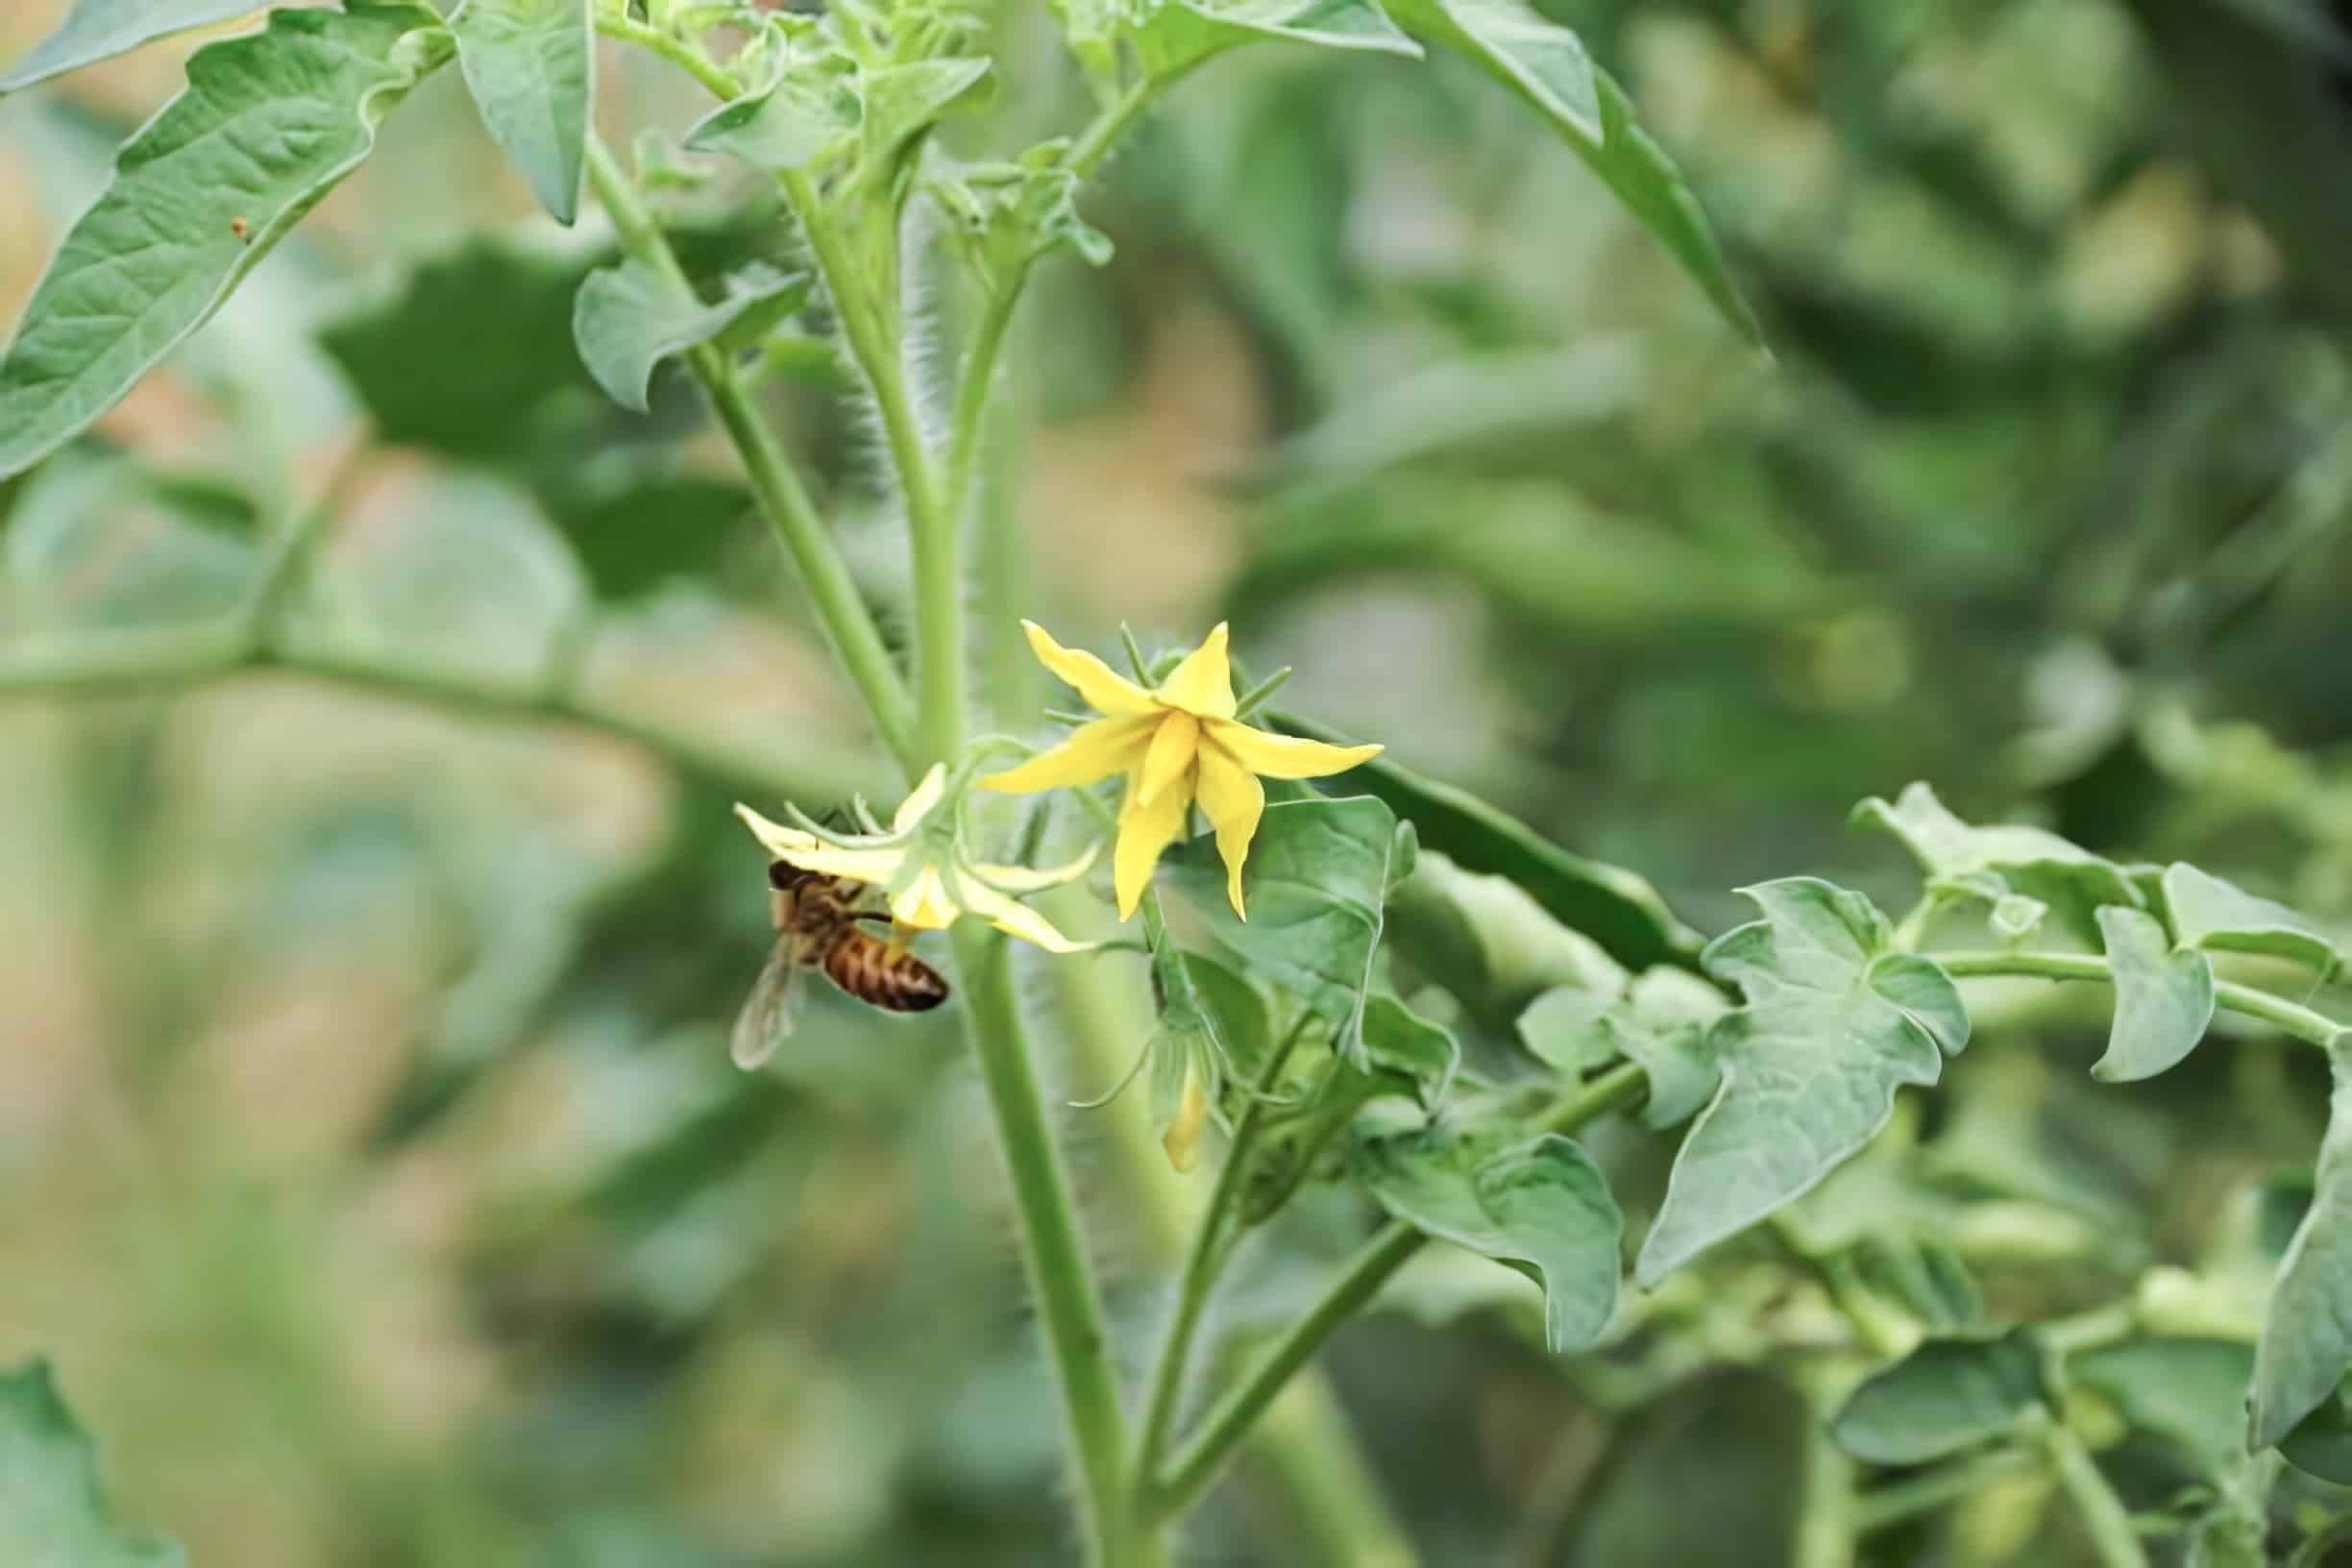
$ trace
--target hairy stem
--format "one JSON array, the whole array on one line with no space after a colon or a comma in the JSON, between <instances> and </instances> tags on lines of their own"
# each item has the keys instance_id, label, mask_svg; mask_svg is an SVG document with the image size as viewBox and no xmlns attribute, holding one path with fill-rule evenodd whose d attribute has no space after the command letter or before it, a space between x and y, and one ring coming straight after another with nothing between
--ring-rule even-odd
<instances>
[{"instance_id":1,"label":"hairy stem","mask_svg":"<svg viewBox=\"0 0 2352 1568\"><path fill-rule=\"evenodd\" d=\"M2112 972L2104 956L2089 954L1993 951L1965 951L1927 955L1953 977L2017 976L2112 983ZM2252 987L2217 980L2214 988L2217 1006L2270 1024L2289 1035L2322 1047L2333 1045L2347 1032L2345 1027L2318 1013Z\"/></svg>"},{"instance_id":2,"label":"hairy stem","mask_svg":"<svg viewBox=\"0 0 2352 1568\"><path fill-rule=\"evenodd\" d=\"M1422 1231L1397 1220L1383 1229L1361 1247L1316 1304L1261 1355L1239 1383L1218 1401L1143 1501L1164 1517L1182 1511L1212 1482L1229 1451L1294 1373L1311 1360L1329 1335L1366 1305L1427 1239ZM1635 1106L1647 1091L1647 1076L1638 1066L1625 1063L1584 1085L1542 1119L1544 1131L1570 1134L1611 1111Z\"/></svg>"}]
</instances>

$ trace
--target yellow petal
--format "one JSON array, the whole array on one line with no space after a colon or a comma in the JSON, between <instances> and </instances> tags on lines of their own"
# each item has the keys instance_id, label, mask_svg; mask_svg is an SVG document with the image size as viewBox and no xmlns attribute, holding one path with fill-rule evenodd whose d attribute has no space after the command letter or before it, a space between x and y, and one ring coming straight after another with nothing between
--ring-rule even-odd
<instances>
[{"instance_id":1,"label":"yellow petal","mask_svg":"<svg viewBox=\"0 0 2352 1568\"><path fill-rule=\"evenodd\" d=\"M1115 886L1121 920L1131 918L1164 848L1182 832L1188 803L1181 791L1164 791L1151 803L1141 802L1136 782L1132 780L1118 819L1118 832L1115 854Z\"/></svg>"},{"instance_id":2,"label":"yellow petal","mask_svg":"<svg viewBox=\"0 0 2352 1568\"><path fill-rule=\"evenodd\" d=\"M1031 893L1073 881L1085 874L1097 858L1101 845L1099 842L1090 845L1081 855L1060 867L1038 869L994 863L975 863L968 869L993 888L1011 894Z\"/></svg>"},{"instance_id":3,"label":"yellow petal","mask_svg":"<svg viewBox=\"0 0 2352 1568\"><path fill-rule=\"evenodd\" d=\"M943 793L945 774L944 764L934 764L896 810L892 821L892 832L904 832L926 816Z\"/></svg>"},{"instance_id":4,"label":"yellow petal","mask_svg":"<svg viewBox=\"0 0 2352 1568\"><path fill-rule=\"evenodd\" d=\"M1189 654L1169 674L1155 695L1164 703L1205 718L1232 719L1237 709L1228 656L1228 625L1221 622L1195 650Z\"/></svg>"},{"instance_id":5,"label":"yellow petal","mask_svg":"<svg viewBox=\"0 0 2352 1568\"><path fill-rule=\"evenodd\" d=\"M1242 891L1242 869L1264 807L1264 793L1258 779L1220 747L1209 745L1200 748L1197 796L1201 807L1215 831L1217 847L1227 869L1229 898L1237 914L1246 919Z\"/></svg>"},{"instance_id":6,"label":"yellow petal","mask_svg":"<svg viewBox=\"0 0 2352 1568\"><path fill-rule=\"evenodd\" d=\"M800 870L885 886L896 877L908 853L903 846L869 849L836 847L811 840L807 846L776 852L776 858Z\"/></svg>"},{"instance_id":7,"label":"yellow petal","mask_svg":"<svg viewBox=\"0 0 2352 1568\"><path fill-rule=\"evenodd\" d=\"M1169 787L1181 784L1197 755L1201 728L1199 721L1188 713L1178 712L1165 715L1156 729L1143 759L1136 786L1141 805L1153 804Z\"/></svg>"},{"instance_id":8,"label":"yellow petal","mask_svg":"<svg viewBox=\"0 0 2352 1568\"><path fill-rule=\"evenodd\" d=\"M903 889L891 895L890 908L893 919L899 925L919 929L943 929L952 923L960 912L943 880L935 866L926 863L919 868L912 881Z\"/></svg>"},{"instance_id":9,"label":"yellow petal","mask_svg":"<svg viewBox=\"0 0 2352 1568\"><path fill-rule=\"evenodd\" d=\"M1028 793L1090 784L1134 768L1141 761L1158 723L1158 710L1149 713L1101 720L1080 726L1059 745L1012 769L980 777L978 783L989 789L1016 793Z\"/></svg>"},{"instance_id":10,"label":"yellow petal","mask_svg":"<svg viewBox=\"0 0 2352 1568\"><path fill-rule=\"evenodd\" d=\"M782 859L816 846L819 841L803 831L774 822L744 804L737 803L734 808L736 813L773 858Z\"/></svg>"},{"instance_id":11,"label":"yellow petal","mask_svg":"<svg viewBox=\"0 0 2352 1568\"><path fill-rule=\"evenodd\" d=\"M1001 931L1029 942L1058 955L1090 950L1094 943L1074 942L1061 934L1043 916L991 888L978 884L976 879L966 878L963 885L968 911Z\"/></svg>"},{"instance_id":12,"label":"yellow petal","mask_svg":"<svg viewBox=\"0 0 2352 1568\"><path fill-rule=\"evenodd\" d=\"M1020 624L1037 657L1052 674L1077 690L1089 703L1108 716L1149 712L1153 706L1152 695L1112 671L1102 660L1088 651L1066 649L1039 625L1025 620Z\"/></svg>"},{"instance_id":13,"label":"yellow petal","mask_svg":"<svg viewBox=\"0 0 2352 1568\"><path fill-rule=\"evenodd\" d=\"M1163 1136L1164 1148L1173 1169L1180 1173L1188 1172L1196 1163L1200 1139L1207 1118L1208 1101L1197 1073L1188 1067L1176 1114Z\"/></svg>"},{"instance_id":14,"label":"yellow petal","mask_svg":"<svg viewBox=\"0 0 2352 1568\"><path fill-rule=\"evenodd\" d=\"M1206 724L1206 738L1225 750L1251 772L1266 777L1295 779L1322 776L1346 771L1382 752L1382 745L1338 747L1306 739L1275 735L1231 720L1219 720Z\"/></svg>"}]
</instances>

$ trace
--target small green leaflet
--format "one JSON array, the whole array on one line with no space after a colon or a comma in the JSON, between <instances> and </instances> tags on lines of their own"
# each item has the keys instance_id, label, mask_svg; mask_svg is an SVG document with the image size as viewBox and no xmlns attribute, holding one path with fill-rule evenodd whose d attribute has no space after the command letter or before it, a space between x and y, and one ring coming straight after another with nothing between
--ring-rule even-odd
<instances>
[{"instance_id":1,"label":"small green leaflet","mask_svg":"<svg viewBox=\"0 0 2352 1568\"><path fill-rule=\"evenodd\" d=\"M1367 1069L1361 1027L1371 964L1383 928L1389 866L1396 836L1396 819L1384 804L1369 796L1283 802L1266 808L1250 851L1245 885L1251 919L1245 923L1234 915L1225 894L1225 872L1207 837L1183 846L1164 860L1163 873L1202 914L1213 939L1247 970L1292 994L1334 1027L1335 1049L1354 1065Z\"/></svg>"},{"instance_id":2,"label":"small green leaflet","mask_svg":"<svg viewBox=\"0 0 2352 1568\"><path fill-rule=\"evenodd\" d=\"M718 337L757 311L772 321L796 307L809 294L809 279L755 263L727 280L725 298L706 305L680 281L634 258L589 275L580 287L575 303L574 336L581 359L597 381L615 402L636 412L646 412L652 373L661 361Z\"/></svg>"},{"instance_id":3,"label":"small green leaflet","mask_svg":"<svg viewBox=\"0 0 2352 1568\"><path fill-rule=\"evenodd\" d=\"M1950 980L1926 959L1889 951L1887 920L1865 897L1813 878L1790 878L1742 890L1765 917L1718 938L1704 956L1709 973L1742 989L1748 1003L1714 1026L1722 1056L1722 1082L1677 1155L1666 1200L1641 1253L1637 1272L1645 1285L1801 1195L1873 1138L1892 1115L1897 1088L1936 1082L1944 1056L1961 1050L1968 1037L1968 1017Z\"/></svg>"},{"instance_id":4,"label":"small green leaflet","mask_svg":"<svg viewBox=\"0 0 2352 1568\"><path fill-rule=\"evenodd\" d=\"M725 153L760 168L779 172L808 165L845 142L860 124L860 105L852 85L850 61L834 56L793 61L768 86L717 109L689 129L681 143L686 150Z\"/></svg>"},{"instance_id":5,"label":"small green leaflet","mask_svg":"<svg viewBox=\"0 0 2352 1568\"><path fill-rule=\"evenodd\" d=\"M105 1501L93 1446L63 1403L47 1361L38 1360L0 1377L0 1559L13 1568L181 1568L185 1559L179 1547L125 1533L114 1522Z\"/></svg>"},{"instance_id":6,"label":"small green leaflet","mask_svg":"<svg viewBox=\"0 0 2352 1568\"><path fill-rule=\"evenodd\" d=\"M77 0L60 26L6 72L0 72L0 93L11 92L111 57L174 33L223 22L260 8L264 0Z\"/></svg>"},{"instance_id":7,"label":"small green leaflet","mask_svg":"<svg viewBox=\"0 0 2352 1568\"><path fill-rule=\"evenodd\" d=\"M1362 1027L1364 1054L1377 1077L1384 1072L1409 1083L1412 1092L1426 1109L1433 1109L1443 1101L1460 1063L1460 1046L1451 1032L1412 1012L1394 997L1377 993L1367 999Z\"/></svg>"},{"instance_id":8,"label":"small green leaflet","mask_svg":"<svg viewBox=\"0 0 2352 1568\"><path fill-rule=\"evenodd\" d=\"M1713 1026L1727 1009L1723 995L1707 983L1682 969L1660 966L1635 978L1622 1006L1601 1019L1602 1033L1620 1054L1643 1066L1649 1085L1641 1115L1644 1124L1655 1130L1676 1126L1697 1113L1714 1095L1720 1077L1719 1044Z\"/></svg>"},{"instance_id":9,"label":"small green leaflet","mask_svg":"<svg viewBox=\"0 0 2352 1568\"><path fill-rule=\"evenodd\" d=\"M948 114L979 107L984 95L980 90L992 70L987 59L948 59L923 61L862 72L857 88L862 106L861 132L870 166L882 167L895 162L909 146Z\"/></svg>"},{"instance_id":10,"label":"small green leaflet","mask_svg":"<svg viewBox=\"0 0 2352 1568\"><path fill-rule=\"evenodd\" d=\"M1444 44L1463 54L1536 110L1698 283L1727 321L1752 342L1762 343L1762 330L1736 287L1706 216L1679 171L1638 123L1623 88L1591 62L1576 34L1548 20L1522 0L1389 0L1398 19L1409 32Z\"/></svg>"},{"instance_id":11,"label":"small green leaflet","mask_svg":"<svg viewBox=\"0 0 2352 1568\"><path fill-rule=\"evenodd\" d=\"M2161 888L2168 914L2182 944L2206 951L2226 951L2271 955L2301 961L2325 976L2333 973L2339 960L2333 941L2301 916L2283 904L2243 892L2233 884L2184 863L2174 863L2162 873Z\"/></svg>"},{"instance_id":12,"label":"small green leaflet","mask_svg":"<svg viewBox=\"0 0 2352 1568\"><path fill-rule=\"evenodd\" d=\"M2352 1051L2340 1046L2331 1054L2335 1080L2329 1128L2318 1156L2313 1201L2297 1226L2280 1268L2257 1351L2250 1442L2257 1450L2277 1445L2295 1426L2329 1399L2352 1364Z\"/></svg>"},{"instance_id":13,"label":"small green leaflet","mask_svg":"<svg viewBox=\"0 0 2352 1568\"><path fill-rule=\"evenodd\" d=\"M1833 1419L1830 1432L1840 1446L1856 1458L1876 1465L1913 1465L1942 1458L2008 1434L2043 1407L2042 1351L2025 1330L1997 1337L1931 1339L1860 1384Z\"/></svg>"},{"instance_id":14,"label":"small green leaflet","mask_svg":"<svg viewBox=\"0 0 2352 1568\"><path fill-rule=\"evenodd\" d=\"M576 219L586 136L594 101L594 40L590 0L467 0L451 19L462 73L491 136L521 170L547 210L567 227Z\"/></svg>"},{"instance_id":15,"label":"small green leaflet","mask_svg":"<svg viewBox=\"0 0 2352 1568\"><path fill-rule=\"evenodd\" d=\"M2159 920L2140 910L2111 905L2095 911L2116 990L2115 1009L2108 1048L2091 1071L2102 1081L2126 1082L2152 1077L2177 1064L2199 1042L2211 1021L2215 1006L2214 977L2209 960L2199 951L2172 948Z\"/></svg>"},{"instance_id":16,"label":"small green leaflet","mask_svg":"<svg viewBox=\"0 0 2352 1568\"><path fill-rule=\"evenodd\" d=\"M1229 48L1268 39L1293 41L1325 47L1384 52L1418 58L1423 51L1371 0L1247 0L1236 5L1202 4L1194 0L1165 0L1135 33L1137 50L1148 76L1164 81Z\"/></svg>"},{"instance_id":17,"label":"small green leaflet","mask_svg":"<svg viewBox=\"0 0 2352 1568\"><path fill-rule=\"evenodd\" d=\"M1886 830L1904 844L1934 887L1962 890L1993 900L2003 923L2003 934L2015 937L2032 930L2043 912L2028 907L2036 901L2056 910L2070 930L2087 941L2096 938L2095 910L2108 904L2141 908L2145 901L2125 870L2051 833L2031 826L1972 826L1954 816L1923 781L1906 786L1893 804L1875 796L1862 801L1851 814L1854 822ZM2022 901L2000 906L2014 895Z\"/></svg>"},{"instance_id":18,"label":"small green leaflet","mask_svg":"<svg viewBox=\"0 0 2352 1568\"><path fill-rule=\"evenodd\" d=\"M112 406L143 374L205 322L271 247L372 150L378 124L422 76L447 59L451 40L431 11L413 4L375 5L356 0L349 12L295 10L273 12L267 32L208 45L187 62L188 86L120 151L112 184L70 232L38 285L0 370L0 477L19 472L77 434Z\"/></svg>"},{"instance_id":19,"label":"small green leaflet","mask_svg":"<svg viewBox=\"0 0 2352 1568\"><path fill-rule=\"evenodd\" d=\"M1526 1139L1521 1129L1449 1128L1433 1125L1368 1134L1359 1141L1360 1165L1373 1196L1390 1214L1436 1237L1529 1272L1544 1287L1546 1342L1556 1353L1594 1343L1609 1325L1619 1296L1622 1216L1599 1169L1571 1139L1552 1133Z\"/></svg>"},{"instance_id":20,"label":"small green leaflet","mask_svg":"<svg viewBox=\"0 0 2352 1568\"><path fill-rule=\"evenodd\" d=\"M1000 296L1017 285L1033 262L1055 250L1067 247L1090 265L1103 266L1112 257L1111 239L1083 221L1074 205L1080 183L1073 171L1049 165L995 164L965 167L931 184L930 193L949 219L949 232L976 277L990 293Z\"/></svg>"}]
</instances>

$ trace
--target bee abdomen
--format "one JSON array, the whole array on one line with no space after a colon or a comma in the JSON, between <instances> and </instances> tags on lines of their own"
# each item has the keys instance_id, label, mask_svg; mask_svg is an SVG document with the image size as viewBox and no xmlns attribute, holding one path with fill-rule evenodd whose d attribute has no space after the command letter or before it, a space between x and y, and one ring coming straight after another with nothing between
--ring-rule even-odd
<instances>
[{"instance_id":1,"label":"bee abdomen","mask_svg":"<svg viewBox=\"0 0 2352 1568\"><path fill-rule=\"evenodd\" d=\"M877 1008L900 1012L927 1011L942 1004L948 995L948 984L930 965L905 949L894 949L882 941L861 931L851 931L826 953L822 964L828 977L845 992Z\"/></svg>"}]
</instances>

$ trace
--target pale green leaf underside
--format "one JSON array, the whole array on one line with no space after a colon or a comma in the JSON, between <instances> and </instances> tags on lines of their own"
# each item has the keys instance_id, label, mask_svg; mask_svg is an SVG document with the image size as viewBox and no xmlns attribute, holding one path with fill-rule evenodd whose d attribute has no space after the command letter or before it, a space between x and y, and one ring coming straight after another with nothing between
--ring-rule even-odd
<instances>
[{"instance_id":1,"label":"pale green leaf underside","mask_svg":"<svg viewBox=\"0 0 2352 1568\"><path fill-rule=\"evenodd\" d=\"M1629 210L1678 261L1727 322L1752 341L1762 342L1762 329L1733 282L1711 226L1692 190L1671 159L1639 125L1629 98L1613 80L1592 64L1576 34L1546 19L1520 0L1389 0L1392 12L1409 32L1446 44L1466 56L1537 110Z\"/></svg>"},{"instance_id":2,"label":"pale green leaf underside","mask_svg":"<svg viewBox=\"0 0 2352 1568\"><path fill-rule=\"evenodd\" d=\"M575 301L574 332L582 362L610 398L627 408L645 413L651 377L661 361L716 338L759 306L780 300L806 286L803 279L758 264L730 281L728 296L716 304L706 304L678 282L634 259L592 273L582 283Z\"/></svg>"},{"instance_id":3,"label":"pale green leaf underside","mask_svg":"<svg viewBox=\"0 0 2352 1568\"><path fill-rule=\"evenodd\" d=\"M1431 1128L1365 1138L1360 1146L1365 1179L1374 1197L1388 1213L1436 1237L1531 1272L1544 1289L1547 1344L1556 1353L1592 1344L1609 1325L1619 1294L1622 1217L1600 1171L1572 1140L1555 1134L1514 1143L1487 1134Z\"/></svg>"},{"instance_id":4,"label":"pale green leaf underside","mask_svg":"<svg viewBox=\"0 0 2352 1568\"><path fill-rule=\"evenodd\" d=\"M2257 1351L2252 1415L2252 1443L2257 1449L2273 1446L2329 1398L2352 1364L2352 1056L2340 1048L2334 1055L2335 1081L2329 1128L2317 1161L2315 1193L2283 1260Z\"/></svg>"},{"instance_id":5,"label":"pale green leaf underside","mask_svg":"<svg viewBox=\"0 0 2352 1568\"><path fill-rule=\"evenodd\" d=\"M2143 911L2109 905L2096 911L2115 989L2115 1007L2108 1049L2092 1069L2095 1078L2126 1083L2157 1075L2178 1063L2198 1043L2210 1023L2216 1003L2211 963L2202 952L2172 948L2161 923Z\"/></svg>"},{"instance_id":6,"label":"pale green leaf underside","mask_svg":"<svg viewBox=\"0 0 2352 1568\"><path fill-rule=\"evenodd\" d=\"M2174 863L2162 873L2164 900L2179 940L2184 945L2206 950L2264 954L2299 960L2324 974L2333 972L2339 959L2332 940L2291 907L2246 893L2229 882L2183 863Z\"/></svg>"},{"instance_id":7,"label":"pale green leaf underside","mask_svg":"<svg viewBox=\"0 0 2352 1568\"><path fill-rule=\"evenodd\" d=\"M1858 1386L1832 1421L1831 1432L1839 1445L1857 1458L1874 1464L1910 1465L1941 1458L1996 1438L2013 1431L2042 1404L2039 1353L2028 1336L2019 1334L1992 1339L1931 1339Z\"/></svg>"},{"instance_id":8,"label":"pale green leaf underside","mask_svg":"<svg viewBox=\"0 0 2352 1568\"><path fill-rule=\"evenodd\" d=\"M1191 0L1166 0L1137 32L1137 48L1148 74L1161 79L1174 76L1227 49L1255 41L1277 40L1420 57L1421 47L1398 28L1374 0L1253 0L1237 5L1196 4Z\"/></svg>"},{"instance_id":9,"label":"pale green leaf underside","mask_svg":"<svg viewBox=\"0 0 2352 1568\"><path fill-rule=\"evenodd\" d=\"M180 1568L184 1559L180 1548L122 1532L106 1506L92 1445L61 1400L46 1361L37 1360L0 1377L0 1560L14 1568Z\"/></svg>"},{"instance_id":10,"label":"pale green leaf underside","mask_svg":"<svg viewBox=\"0 0 2352 1568\"><path fill-rule=\"evenodd\" d=\"M2144 900L2124 869L2041 828L2014 825L1972 826L1954 816L1923 782L1907 786L1893 803L1874 796L1855 807L1853 821L1890 832L1905 845L1932 883L1980 892L1996 903L2008 935L2021 935L2039 923L2038 904L2057 908L2074 933L2087 941L2095 936L2095 910L2109 904L2141 907Z\"/></svg>"},{"instance_id":11,"label":"pale green leaf underside","mask_svg":"<svg viewBox=\"0 0 2352 1568\"><path fill-rule=\"evenodd\" d=\"M260 8L264 0L78 0L59 27L0 76L0 93L7 93L126 52L171 34L224 22Z\"/></svg>"},{"instance_id":12,"label":"pale green leaf underside","mask_svg":"<svg viewBox=\"0 0 2352 1568\"><path fill-rule=\"evenodd\" d=\"M491 135L523 173L540 203L559 221L569 226L576 218L586 137L594 96L594 41L589 0L468 0L451 19L464 79Z\"/></svg>"},{"instance_id":13,"label":"pale green leaf underside","mask_svg":"<svg viewBox=\"0 0 2352 1568\"><path fill-rule=\"evenodd\" d=\"M1646 1285L1808 1190L1876 1134L1890 1117L1899 1087L1935 1083L1944 1055L1966 1044L1966 1014L1948 978L1924 959L1885 953L1885 919L1863 897L1812 878L1792 878L1742 891L1767 917L1717 939L1703 960L1710 972L1742 988L1748 1004L1714 1025L1722 1065L1722 1082L1678 1153L1665 1202L1640 1255L1637 1275Z\"/></svg>"},{"instance_id":14,"label":"pale green leaf underside","mask_svg":"<svg viewBox=\"0 0 2352 1568\"><path fill-rule=\"evenodd\" d=\"M277 11L266 32L211 44L190 57L187 88L123 148L110 187L71 230L36 291L0 369L0 478L22 470L84 429L212 313L259 257L371 150L380 117L439 58L437 18L422 6L357 7L348 13L311 10Z\"/></svg>"}]
</instances>

